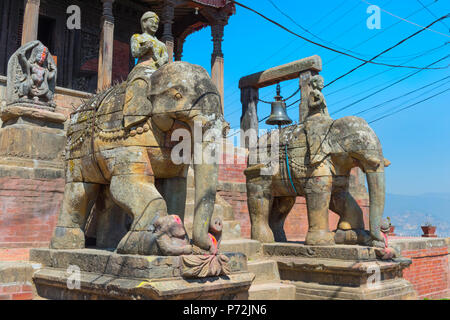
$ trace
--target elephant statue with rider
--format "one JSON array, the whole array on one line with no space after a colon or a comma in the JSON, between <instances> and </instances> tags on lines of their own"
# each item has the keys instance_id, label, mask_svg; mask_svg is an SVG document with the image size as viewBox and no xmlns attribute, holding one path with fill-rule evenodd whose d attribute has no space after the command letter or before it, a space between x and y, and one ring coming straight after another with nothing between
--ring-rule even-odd
<instances>
[{"instance_id":1,"label":"elephant statue with rider","mask_svg":"<svg viewBox=\"0 0 450 320\"><path fill-rule=\"evenodd\" d=\"M72 112L67 131L67 144L65 152L66 182L62 207L50 246L55 249L85 248L85 230L88 217L94 204L101 206L101 199L110 199L130 216L131 224L128 231L117 245L117 253L149 255L174 255L189 254L196 250L202 252L218 251L210 230L215 223L211 221L214 207L218 174L218 162L196 161L193 165L195 181L195 206L192 243L187 239L182 225L186 198L186 180L192 154L182 155L189 161L173 162L172 150L180 141L172 141L172 134L175 130L182 129L192 134L196 131L201 136L198 144L204 149L215 149L219 143L217 138L204 135L207 130L217 130L221 136L224 124L220 95L205 68L185 62L175 62L162 65L148 77L134 76L132 86L126 81L97 94ZM127 101L139 102L138 106L132 105L124 112ZM192 147L180 152L189 152L194 149L194 139L190 139ZM125 115L131 121L124 121Z\"/></svg>"},{"instance_id":2,"label":"elephant statue with rider","mask_svg":"<svg viewBox=\"0 0 450 320\"><path fill-rule=\"evenodd\" d=\"M323 86L323 78L317 75L310 80L312 87L309 104L309 113L304 123L279 128L260 138L267 142L266 147L253 148L249 154L266 152L270 155L265 159L261 156L251 163L249 155L249 167L245 170L249 213L251 222L251 237L264 243L287 241L284 229L284 222L295 203L297 196L304 196L306 200L308 223L305 245L357 244L385 248L386 242L380 228L384 209L385 193L385 167L390 163L384 158L379 138L364 119L353 116L349 116L334 120L329 116L321 90ZM349 191L350 170L358 166L366 175L370 201L369 230L365 230L362 210ZM338 214L340 218L336 230L329 231L329 209Z\"/></svg>"}]
</instances>

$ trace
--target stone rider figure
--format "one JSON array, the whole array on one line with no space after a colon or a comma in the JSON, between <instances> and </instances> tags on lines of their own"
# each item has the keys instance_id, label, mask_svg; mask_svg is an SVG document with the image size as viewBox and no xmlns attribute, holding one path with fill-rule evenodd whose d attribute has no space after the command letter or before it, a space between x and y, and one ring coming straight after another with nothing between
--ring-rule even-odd
<instances>
[{"instance_id":1,"label":"stone rider figure","mask_svg":"<svg viewBox=\"0 0 450 320\"><path fill-rule=\"evenodd\" d=\"M137 64L130 73L127 79L127 85L125 99L125 103L123 111L124 119L124 128L129 130L147 118L152 107L151 104L147 98L150 86L150 76L159 68L168 62L168 54L166 45L155 37L155 34L158 29L159 17L153 12L149 11L144 13L141 19L142 34L134 34L131 39L130 44L133 57L138 59Z\"/></svg>"},{"instance_id":2,"label":"stone rider figure","mask_svg":"<svg viewBox=\"0 0 450 320\"><path fill-rule=\"evenodd\" d=\"M325 99L323 93L321 92L324 87L324 82L323 77L319 75L316 75L311 78L310 83L311 89L308 99L308 115L305 121L305 129L306 129L310 155L310 164L314 166L319 164L327 155L328 146L324 142L327 133L333 121L329 115Z\"/></svg>"}]
</instances>

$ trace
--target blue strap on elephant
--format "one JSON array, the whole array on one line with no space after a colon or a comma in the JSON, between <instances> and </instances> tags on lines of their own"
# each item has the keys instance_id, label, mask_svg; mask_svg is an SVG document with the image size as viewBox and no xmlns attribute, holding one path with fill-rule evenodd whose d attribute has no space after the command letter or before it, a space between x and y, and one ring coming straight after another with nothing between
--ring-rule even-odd
<instances>
[{"instance_id":1,"label":"blue strap on elephant","mask_svg":"<svg viewBox=\"0 0 450 320\"><path fill-rule=\"evenodd\" d=\"M286 163L288 175L291 185L296 194L297 194L297 191L294 185L291 175L291 171L290 171L288 155L287 150L287 145L286 143L285 147Z\"/></svg>"}]
</instances>

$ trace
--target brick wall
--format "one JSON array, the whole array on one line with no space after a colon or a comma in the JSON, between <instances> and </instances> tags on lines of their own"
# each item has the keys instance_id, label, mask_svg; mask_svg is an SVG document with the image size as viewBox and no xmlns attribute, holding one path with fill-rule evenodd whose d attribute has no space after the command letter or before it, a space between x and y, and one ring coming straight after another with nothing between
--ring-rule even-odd
<instances>
[{"instance_id":1,"label":"brick wall","mask_svg":"<svg viewBox=\"0 0 450 320\"><path fill-rule=\"evenodd\" d=\"M0 300L30 300L33 298L32 285L30 282L22 283L18 283L14 282L12 283L0 284Z\"/></svg>"},{"instance_id":2,"label":"brick wall","mask_svg":"<svg viewBox=\"0 0 450 320\"><path fill-rule=\"evenodd\" d=\"M435 239L431 240L419 238L411 238L407 239L396 239L391 241L392 245L401 252L402 256L407 257L412 259L412 263L403 273L404 278L412 283L418 295L418 299L429 298L436 298L447 297L450 295L449 274L448 245L444 239Z\"/></svg>"},{"instance_id":3,"label":"brick wall","mask_svg":"<svg viewBox=\"0 0 450 320\"><path fill-rule=\"evenodd\" d=\"M0 239L0 248L20 248L46 246L50 240L57 218L63 197L64 183L64 179L26 179L22 178L0 177L0 224L1 228Z\"/></svg>"}]
</instances>

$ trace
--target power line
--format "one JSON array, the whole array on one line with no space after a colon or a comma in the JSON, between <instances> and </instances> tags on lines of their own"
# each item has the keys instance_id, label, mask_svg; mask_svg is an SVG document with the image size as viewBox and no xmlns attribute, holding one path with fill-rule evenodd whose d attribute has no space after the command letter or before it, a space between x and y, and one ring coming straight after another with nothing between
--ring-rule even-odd
<instances>
[{"instance_id":1,"label":"power line","mask_svg":"<svg viewBox=\"0 0 450 320\"><path fill-rule=\"evenodd\" d=\"M278 54L278 53L282 51L294 42L290 40L287 44L277 50L272 54L268 57L264 59L259 63L254 65L250 70L254 70L255 68L256 67L267 61ZM332 13L335 11L344 4L347 0L343 0L342 2L338 3L339 4L326 13L320 18L314 22L314 25L319 24ZM226 96L225 95L225 99L226 99L232 96L240 90L238 89ZM304 44L301 46L296 48L294 52L304 45ZM232 86L228 85L224 91ZM342 15L338 17L340 18L344 15ZM233 103L236 101L238 100L234 100Z\"/></svg>"},{"instance_id":2,"label":"power line","mask_svg":"<svg viewBox=\"0 0 450 320\"><path fill-rule=\"evenodd\" d=\"M388 66L391 67L402 68L417 69L421 69L423 68L412 66L402 66L394 65L378 62L372 61L374 58L370 60L366 60L344 52L337 50L316 42L302 36L285 27L277 22L267 17L259 12L240 3L233 0L231 2L255 13L263 18L279 27L288 32L306 41L315 45L329 50L364 62L364 64L371 63L371 64ZM433 23L431 25L439 21L448 17L449 16L443 16L437 20ZM406 39L401 42L407 41ZM436 69L435 67L430 69Z\"/></svg>"},{"instance_id":3,"label":"power line","mask_svg":"<svg viewBox=\"0 0 450 320\"><path fill-rule=\"evenodd\" d=\"M446 88L448 89L442 91L438 93L428 97L422 100L412 104L400 109L385 115L379 118L373 120L369 122L369 124L373 123L388 117L403 111L413 107L419 104L429 100L446 92L450 91L450 88Z\"/></svg>"},{"instance_id":4,"label":"power line","mask_svg":"<svg viewBox=\"0 0 450 320\"><path fill-rule=\"evenodd\" d=\"M354 114L355 116L369 111L380 107L389 103L407 96L421 90L433 85L437 83L447 79L450 78L450 76L447 76L445 77L433 82L419 88L411 91L395 98L389 100L381 103L369 108L363 110Z\"/></svg>"},{"instance_id":5,"label":"power line","mask_svg":"<svg viewBox=\"0 0 450 320\"><path fill-rule=\"evenodd\" d=\"M425 8L434 18L437 18L437 16L426 6L419 0L417 0L421 6ZM449 31L450 29L447 24L443 21L440 22L445 26L443 27L446 27Z\"/></svg>"},{"instance_id":6,"label":"power line","mask_svg":"<svg viewBox=\"0 0 450 320\"><path fill-rule=\"evenodd\" d=\"M301 25L296 22L292 17L287 14L282 10L271 0L267 0L274 8L296 25L304 31L309 34L323 42L331 44L345 51L351 52L355 54L362 55L358 53L351 50L346 49L332 42L326 40L318 36L311 32L307 29Z\"/></svg>"},{"instance_id":7,"label":"power line","mask_svg":"<svg viewBox=\"0 0 450 320\"><path fill-rule=\"evenodd\" d=\"M426 69L421 69L410 74L391 84L386 86L379 90L364 97L345 106L333 112L332 114L335 114L344 110L360 102L365 100L370 97L391 87L417 74ZM448 58L450 54L428 65L429 66L433 65Z\"/></svg>"},{"instance_id":8,"label":"power line","mask_svg":"<svg viewBox=\"0 0 450 320\"><path fill-rule=\"evenodd\" d=\"M380 31L376 33L372 36L366 39L352 47L349 49L353 49L358 47L365 43L366 43L379 36L393 27L401 23L401 21L398 21L384 28ZM416 10L408 15L407 18L413 16L424 9L424 8L419 8L421 9ZM343 56L336 56L336 57L326 62L328 64L342 57ZM429 4L427 4L425 8L428 8L430 6L431 6L437 2L439 0L435 0ZM352 27L354 27L358 24L356 24ZM389 58L385 58L383 59L387 59Z\"/></svg>"},{"instance_id":9,"label":"power line","mask_svg":"<svg viewBox=\"0 0 450 320\"><path fill-rule=\"evenodd\" d=\"M324 86L326 87L332 84L338 80L343 78L344 77L360 68L370 62L387 52L393 49L406 41L424 31L426 29L422 29L403 39L396 44L376 55L368 61L364 62L358 66L352 69L346 73L338 77L330 82L326 85ZM448 17L448 15L440 18L434 21L427 26L431 26L439 21L440 21Z\"/></svg>"},{"instance_id":10,"label":"power line","mask_svg":"<svg viewBox=\"0 0 450 320\"><path fill-rule=\"evenodd\" d=\"M447 35L437 31L433 30L429 28L431 26L424 27L418 24L401 17L398 16L384 9L380 8L383 11L388 14L401 20L411 24L419 27L423 29L421 30L427 30L450 38L450 36ZM367 4L372 5L374 5L365 0L359 0ZM447 15L448 17L448 14Z\"/></svg>"},{"instance_id":11,"label":"power line","mask_svg":"<svg viewBox=\"0 0 450 320\"><path fill-rule=\"evenodd\" d=\"M358 85L368 80L370 80L380 75L390 71L394 69L395 68L388 68L390 69L384 70L374 75L372 75L362 80L359 80L342 88L336 90L327 94L327 96L330 96L347 89L356 85ZM435 51L449 44L450 42L449 42L444 43L444 44L434 48L425 51L418 55L416 55L410 59L409 59L403 63L407 63L414 60L418 58L426 55L431 52ZM336 102L339 103L341 102Z\"/></svg>"}]
</instances>

